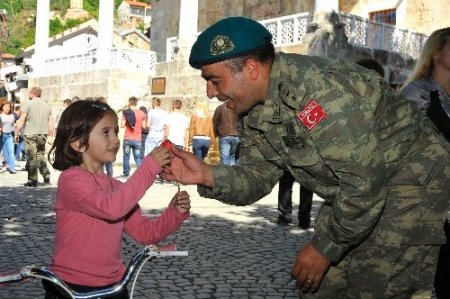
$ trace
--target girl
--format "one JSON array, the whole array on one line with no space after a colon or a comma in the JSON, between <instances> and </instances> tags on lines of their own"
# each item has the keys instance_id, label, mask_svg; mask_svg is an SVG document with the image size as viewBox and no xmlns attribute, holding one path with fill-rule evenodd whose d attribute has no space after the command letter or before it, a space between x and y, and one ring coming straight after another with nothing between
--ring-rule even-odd
<instances>
[{"instance_id":1,"label":"girl","mask_svg":"<svg viewBox=\"0 0 450 299\"><path fill-rule=\"evenodd\" d=\"M0 133L2 133L0 137L0 152L3 151L3 155L5 160L6 169L9 173L14 174L16 173L15 166L14 143L14 128L15 118L12 110L12 106L11 102L3 102L0 106Z\"/></svg>"},{"instance_id":2,"label":"girl","mask_svg":"<svg viewBox=\"0 0 450 299\"><path fill-rule=\"evenodd\" d=\"M190 205L189 195L184 191L177 193L160 217L153 220L142 215L138 202L152 184L156 176L170 160L168 150L163 147L157 147L143 160L141 165L127 181L123 183L103 173L103 164L115 161L120 145L117 134L119 129L117 115L107 104L93 101L77 101L66 108L61 116L54 143L49 154L49 158L54 151L53 167L62 172L59 178L55 204L56 222L55 248L51 268L73 289L81 292L90 291L110 286L120 280L125 271L125 267L120 257L122 234L127 233L138 242L144 244L158 243L176 230L189 215ZM62 294L45 282L46 298L62 298ZM119 296L113 298L129 298L126 290Z\"/></svg>"}]
</instances>

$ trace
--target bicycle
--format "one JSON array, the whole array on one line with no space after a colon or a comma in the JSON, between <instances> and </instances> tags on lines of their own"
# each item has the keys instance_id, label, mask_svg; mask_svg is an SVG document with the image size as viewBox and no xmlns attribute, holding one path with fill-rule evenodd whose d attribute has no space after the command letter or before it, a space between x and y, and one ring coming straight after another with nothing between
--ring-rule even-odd
<instances>
[{"instance_id":1,"label":"bicycle","mask_svg":"<svg viewBox=\"0 0 450 299\"><path fill-rule=\"evenodd\" d=\"M175 256L188 256L188 251L177 251L175 244L163 246L155 245L148 245L135 254L129 263L124 274L119 282L105 289L82 293L74 291L62 280L53 272L46 267L45 266L41 267L33 265L28 265L17 271L8 274L0 275L0 286L6 285L6 284L19 282L30 279L43 279L63 290L71 299L85 299L102 298L119 294L128 284L134 276L132 287L130 293L130 298L133 298L134 288L141 269L148 260L160 257Z\"/></svg>"}]
</instances>

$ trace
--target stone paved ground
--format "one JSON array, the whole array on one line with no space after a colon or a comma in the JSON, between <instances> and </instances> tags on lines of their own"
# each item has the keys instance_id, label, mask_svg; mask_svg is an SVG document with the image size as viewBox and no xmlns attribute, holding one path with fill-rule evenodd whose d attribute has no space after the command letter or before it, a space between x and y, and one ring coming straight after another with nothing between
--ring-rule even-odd
<instances>
[{"instance_id":1,"label":"stone paved ground","mask_svg":"<svg viewBox=\"0 0 450 299\"><path fill-rule=\"evenodd\" d=\"M181 229L167 239L167 243L175 242L181 250L189 251L189 257L174 257L154 260L147 263L139 277L134 296L136 298L298 298L295 284L290 278L290 270L297 251L312 234L312 229L305 231L295 226L281 227L273 223L277 215L276 186L271 194L253 205L245 207L227 206L216 201L199 197L194 186L188 186L183 188L191 194L192 204L192 216ZM52 185L48 186L41 185L36 188L26 188L22 186L26 179L26 172L20 171L14 175L0 173L0 273L9 272L27 264L48 265L51 260L55 219L52 207L55 194L57 173L52 174ZM176 191L176 187L170 184L154 184L140 202L147 215L157 215L167 204L170 198ZM39 281L11 284L5 287L0 287L0 298L43 298L43 291ZM125 236L123 250L123 258L127 263L142 246ZM314 197L313 217L321 200ZM294 199L298 197L298 186L294 186ZM116 168L114 173L121 173L120 169ZM294 200L295 206L299 203Z\"/></svg>"}]
</instances>

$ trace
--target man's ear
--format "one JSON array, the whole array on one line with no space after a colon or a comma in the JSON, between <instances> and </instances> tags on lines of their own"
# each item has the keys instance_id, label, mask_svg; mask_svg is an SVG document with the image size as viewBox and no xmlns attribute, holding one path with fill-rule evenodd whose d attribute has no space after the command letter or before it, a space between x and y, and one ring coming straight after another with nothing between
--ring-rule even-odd
<instances>
[{"instance_id":1,"label":"man's ear","mask_svg":"<svg viewBox=\"0 0 450 299\"><path fill-rule=\"evenodd\" d=\"M250 79L253 80L257 79L259 74L260 69L259 66L258 62L253 59L249 59L245 62L243 70L246 76L249 76Z\"/></svg>"},{"instance_id":2,"label":"man's ear","mask_svg":"<svg viewBox=\"0 0 450 299\"><path fill-rule=\"evenodd\" d=\"M70 145L74 151L75 150L77 152L81 153L85 152L85 146L81 146L81 144L79 140L78 140L71 142Z\"/></svg>"}]
</instances>

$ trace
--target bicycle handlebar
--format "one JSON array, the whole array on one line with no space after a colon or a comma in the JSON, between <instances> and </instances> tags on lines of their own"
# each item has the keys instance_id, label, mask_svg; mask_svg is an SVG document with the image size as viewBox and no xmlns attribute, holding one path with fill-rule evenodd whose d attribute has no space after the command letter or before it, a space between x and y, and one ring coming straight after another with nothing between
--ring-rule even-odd
<instances>
[{"instance_id":1,"label":"bicycle handlebar","mask_svg":"<svg viewBox=\"0 0 450 299\"><path fill-rule=\"evenodd\" d=\"M177 256L188 256L188 251L177 251L175 244L165 246L153 245L147 245L135 255L128 265L128 266L121 280L112 286L104 289L84 293L76 292L68 286L54 273L46 267L39 267L32 265L25 266L17 273L0 276L0 285L3 283L23 281L28 278L37 278L44 279L63 289L72 299L81 299L102 298L120 293L130 281L138 267L141 267L144 263L150 259L158 257Z\"/></svg>"}]
</instances>

